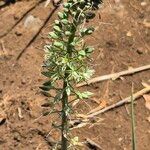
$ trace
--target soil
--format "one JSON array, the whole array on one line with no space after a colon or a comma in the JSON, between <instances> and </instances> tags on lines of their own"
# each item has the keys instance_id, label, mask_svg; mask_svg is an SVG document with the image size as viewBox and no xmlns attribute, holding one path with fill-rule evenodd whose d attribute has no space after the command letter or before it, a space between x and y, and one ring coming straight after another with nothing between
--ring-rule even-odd
<instances>
[{"instance_id":1,"label":"soil","mask_svg":"<svg viewBox=\"0 0 150 150\"><path fill-rule=\"evenodd\" d=\"M23 18L17 25L14 24L33 6L38 2L35 0L24 0L0 9L0 95L0 150L47 150L51 149L51 140L58 137L58 133L52 130L51 124L55 116L48 116L40 117L44 110L41 105L46 102L46 97L41 94L39 87L45 80L41 73L42 67L42 63L44 59L44 53L43 49L44 45L50 41L47 37L48 32L51 30L54 19L57 17L57 9L38 36L24 52L18 61L16 59L19 54L26 46L36 33L39 28L49 14L55 8L51 5L45 8L45 2L40 3L26 15ZM122 71L132 67L138 67L150 64L150 30L149 22L150 4L148 0L106 0L93 20L86 25L94 25L97 31L86 39L87 43L94 46L95 50L89 63L90 66L96 70L94 76L98 76ZM73 135L79 137L80 141L84 141L87 137L92 140L102 147L103 150L130 150L132 145L131 140L131 132L130 105L125 105L98 116L99 122L88 126L73 130ZM140 91L143 87L142 82L150 83L150 70L127 76L121 78L113 81L111 80L83 87L82 90L88 90L93 92L94 96L90 99L77 104L76 108L80 113L85 114L99 105L94 99L100 102L105 101L109 105L131 95L132 82L134 85L134 92ZM147 119L150 115L150 111L146 108L144 99L141 96L135 104L136 128L137 150L150 150L150 123ZM40 20L35 27L25 28L24 23L28 15L32 15ZM88 150L88 146L83 148L77 148ZM50 131L49 137L46 137Z\"/></svg>"}]
</instances>

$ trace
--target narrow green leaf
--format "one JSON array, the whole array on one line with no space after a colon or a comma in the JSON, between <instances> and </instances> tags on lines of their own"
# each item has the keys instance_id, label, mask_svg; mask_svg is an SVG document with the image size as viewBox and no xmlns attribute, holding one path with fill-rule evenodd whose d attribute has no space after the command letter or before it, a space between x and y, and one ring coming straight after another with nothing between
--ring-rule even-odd
<instances>
[{"instance_id":1,"label":"narrow green leaf","mask_svg":"<svg viewBox=\"0 0 150 150\"><path fill-rule=\"evenodd\" d=\"M62 91L59 91L54 98L54 102L57 102L61 100L62 96Z\"/></svg>"},{"instance_id":2,"label":"narrow green leaf","mask_svg":"<svg viewBox=\"0 0 150 150\"><path fill-rule=\"evenodd\" d=\"M41 107L51 107L55 104L52 102L49 102L42 104Z\"/></svg>"},{"instance_id":3,"label":"narrow green leaf","mask_svg":"<svg viewBox=\"0 0 150 150\"><path fill-rule=\"evenodd\" d=\"M61 32L61 30L59 26L54 26L53 29L58 32Z\"/></svg>"},{"instance_id":4,"label":"narrow green leaf","mask_svg":"<svg viewBox=\"0 0 150 150\"><path fill-rule=\"evenodd\" d=\"M78 92L80 91L76 92L77 96L81 99L85 99L89 98L89 95L90 97L93 93L87 91L85 92Z\"/></svg>"},{"instance_id":5,"label":"narrow green leaf","mask_svg":"<svg viewBox=\"0 0 150 150\"><path fill-rule=\"evenodd\" d=\"M67 19L62 19L61 22L66 25L67 24L69 23Z\"/></svg>"},{"instance_id":6,"label":"narrow green leaf","mask_svg":"<svg viewBox=\"0 0 150 150\"><path fill-rule=\"evenodd\" d=\"M93 27L88 27L90 28L85 28L81 30L81 36L89 35L93 33L94 29Z\"/></svg>"},{"instance_id":7,"label":"narrow green leaf","mask_svg":"<svg viewBox=\"0 0 150 150\"><path fill-rule=\"evenodd\" d=\"M67 18L67 14L63 12L62 14L62 12L58 12L58 17L61 19L66 19Z\"/></svg>"},{"instance_id":8,"label":"narrow green leaf","mask_svg":"<svg viewBox=\"0 0 150 150\"><path fill-rule=\"evenodd\" d=\"M92 53L94 49L95 48L90 47L86 47L88 48L85 48L85 52L88 53Z\"/></svg>"},{"instance_id":9,"label":"narrow green leaf","mask_svg":"<svg viewBox=\"0 0 150 150\"><path fill-rule=\"evenodd\" d=\"M84 50L82 50L78 52L79 54L80 55L85 56L86 54Z\"/></svg>"},{"instance_id":10,"label":"narrow green leaf","mask_svg":"<svg viewBox=\"0 0 150 150\"><path fill-rule=\"evenodd\" d=\"M68 8L64 8L64 12L68 13L67 12L70 10Z\"/></svg>"},{"instance_id":11,"label":"narrow green leaf","mask_svg":"<svg viewBox=\"0 0 150 150\"><path fill-rule=\"evenodd\" d=\"M72 4L67 2L62 5L66 8L70 8L71 5Z\"/></svg>"},{"instance_id":12,"label":"narrow green leaf","mask_svg":"<svg viewBox=\"0 0 150 150\"><path fill-rule=\"evenodd\" d=\"M63 47L63 43L61 42L56 42L55 40L54 45L55 46L60 48Z\"/></svg>"},{"instance_id":13,"label":"narrow green leaf","mask_svg":"<svg viewBox=\"0 0 150 150\"><path fill-rule=\"evenodd\" d=\"M60 21L59 20L55 20L55 24L58 25L60 24Z\"/></svg>"},{"instance_id":14,"label":"narrow green leaf","mask_svg":"<svg viewBox=\"0 0 150 150\"><path fill-rule=\"evenodd\" d=\"M45 71L41 72L44 76L49 77L50 77L55 73L52 73L48 71Z\"/></svg>"},{"instance_id":15,"label":"narrow green leaf","mask_svg":"<svg viewBox=\"0 0 150 150\"><path fill-rule=\"evenodd\" d=\"M48 86L52 85L52 83L49 79L49 81L47 81L44 83L43 84L44 86Z\"/></svg>"},{"instance_id":16,"label":"narrow green leaf","mask_svg":"<svg viewBox=\"0 0 150 150\"><path fill-rule=\"evenodd\" d=\"M54 39L58 39L59 37L56 33L52 32L48 34L50 35L49 36Z\"/></svg>"},{"instance_id":17,"label":"narrow green leaf","mask_svg":"<svg viewBox=\"0 0 150 150\"><path fill-rule=\"evenodd\" d=\"M50 93L49 93L45 91L41 91L42 94L47 97L51 97Z\"/></svg>"},{"instance_id":18,"label":"narrow green leaf","mask_svg":"<svg viewBox=\"0 0 150 150\"><path fill-rule=\"evenodd\" d=\"M65 34L66 36L70 36L71 34L71 32L70 31L66 31Z\"/></svg>"},{"instance_id":19,"label":"narrow green leaf","mask_svg":"<svg viewBox=\"0 0 150 150\"><path fill-rule=\"evenodd\" d=\"M61 20L62 18L63 20L64 16L62 12L58 12L58 16Z\"/></svg>"},{"instance_id":20,"label":"narrow green leaf","mask_svg":"<svg viewBox=\"0 0 150 150\"><path fill-rule=\"evenodd\" d=\"M40 86L42 87L38 87L44 91L48 91L53 87L45 86Z\"/></svg>"}]
</instances>

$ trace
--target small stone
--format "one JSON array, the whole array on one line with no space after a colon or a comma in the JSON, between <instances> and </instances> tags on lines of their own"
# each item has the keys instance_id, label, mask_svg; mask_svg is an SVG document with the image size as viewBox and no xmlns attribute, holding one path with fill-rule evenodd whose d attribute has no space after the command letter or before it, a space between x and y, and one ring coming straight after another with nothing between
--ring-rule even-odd
<instances>
[{"instance_id":1,"label":"small stone","mask_svg":"<svg viewBox=\"0 0 150 150\"><path fill-rule=\"evenodd\" d=\"M138 48L137 51L138 54L143 54L143 52L144 52L142 48Z\"/></svg>"},{"instance_id":2,"label":"small stone","mask_svg":"<svg viewBox=\"0 0 150 150\"><path fill-rule=\"evenodd\" d=\"M144 17L144 13L140 13L139 16L140 19L143 19Z\"/></svg>"},{"instance_id":3,"label":"small stone","mask_svg":"<svg viewBox=\"0 0 150 150\"><path fill-rule=\"evenodd\" d=\"M6 143L6 141L2 139L0 139L0 145Z\"/></svg>"},{"instance_id":4,"label":"small stone","mask_svg":"<svg viewBox=\"0 0 150 150\"><path fill-rule=\"evenodd\" d=\"M122 128L122 126L120 125L118 125L118 128Z\"/></svg>"},{"instance_id":5,"label":"small stone","mask_svg":"<svg viewBox=\"0 0 150 150\"><path fill-rule=\"evenodd\" d=\"M131 31L128 31L126 35L129 37L133 36L132 35Z\"/></svg>"},{"instance_id":6,"label":"small stone","mask_svg":"<svg viewBox=\"0 0 150 150\"><path fill-rule=\"evenodd\" d=\"M20 142L21 140L21 138L19 134L15 133L14 138L15 141Z\"/></svg>"},{"instance_id":7,"label":"small stone","mask_svg":"<svg viewBox=\"0 0 150 150\"><path fill-rule=\"evenodd\" d=\"M42 23L42 22L39 18L32 16L34 15L30 15L28 16L27 16L26 20L25 18L24 27L26 28L34 31L38 30Z\"/></svg>"},{"instance_id":8,"label":"small stone","mask_svg":"<svg viewBox=\"0 0 150 150\"><path fill-rule=\"evenodd\" d=\"M124 138L119 138L118 140L120 143L123 139Z\"/></svg>"},{"instance_id":9,"label":"small stone","mask_svg":"<svg viewBox=\"0 0 150 150\"><path fill-rule=\"evenodd\" d=\"M147 120L150 124L150 115L148 118L147 116Z\"/></svg>"},{"instance_id":10,"label":"small stone","mask_svg":"<svg viewBox=\"0 0 150 150\"><path fill-rule=\"evenodd\" d=\"M26 84L26 80L24 79L22 79L21 82L21 84Z\"/></svg>"},{"instance_id":11,"label":"small stone","mask_svg":"<svg viewBox=\"0 0 150 150\"><path fill-rule=\"evenodd\" d=\"M145 2L141 2L141 6L146 6L148 4Z\"/></svg>"},{"instance_id":12,"label":"small stone","mask_svg":"<svg viewBox=\"0 0 150 150\"><path fill-rule=\"evenodd\" d=\"M10 80L10 83L13 84L14 82L14 80Z\"/></svg>"},{"instance_id":13,"label":"small stone","mask_svg":"<svg viewBox=\"0 0 150 150\"><path fill-rule=\"evenodd\" d=\"M107 49L108 48L113 47L111 48L115 47L116 47L116 46L115 42L111 41L107 41L106 44Z\"/></svg>"},{"instance_id":14,"label":"small stone","mask_svg":"<svg viewBox=\"0 0 150 150\"><path fill-rule=\"evenodd\" d=\"M23 34L21 32L17 31L14 33L18 36L21 36Z\"/></svg>"},{"instance_id":15,"label":"small stone","mask_svg":"<svg viewBox=\"0 0 150 150\"><path fill-rule=\"evenodd\" d=\"M14 18L14 20L18 20L19 18L19 17L15 15Z\"/></svg>"}]
</instances>

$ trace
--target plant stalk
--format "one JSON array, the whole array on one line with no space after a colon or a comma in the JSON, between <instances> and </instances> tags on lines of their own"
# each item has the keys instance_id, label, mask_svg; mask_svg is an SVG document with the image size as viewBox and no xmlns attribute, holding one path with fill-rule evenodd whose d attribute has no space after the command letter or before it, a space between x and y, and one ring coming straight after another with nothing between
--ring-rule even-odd
<instances>
[{"instance_id":1,"label":"plant stalk","mask_svg":"<svg viewBox=\"0 0 150 150\"><path fill-rule=\"evenodd\" d=\"M135 127L135 117L134 108L134 104L133 91L133 85L132 83L132 87L131 100L131 116L132 130L132 150L136 150L136 140Z\"/></svg>"},{"instance_id":2,"label":"plant stalk","mask_svg":"<svg viewBox=\"0 0 150 150\"><path fill-rule=\"evenodd\" d=\"M67 88L67 81L66 81L69 75L67 72L68 68L66 70L64 82L63 87L64 90L62 98L62 130L61 128L62 141L61 150L67 150L68 145L67 134L69 129L68 126L68 118L66 112L68 105L68 97L67 93L65 89ZM72 27L72 31L73 31L71 36L69 37L68 42L67 52L68 52L70 58L72 55L72 49L70 45L70 43L72 43L74 39L75 35L76 29L73 25Z\"/></svg>"},{"instance_id":3,"label":"plant stalk","mask_svg":"<svg viewBox=\"0 0 150 150\"><path fill-rule=\"evenodd\" d=\"M66 92L66 90L64 90L62 100L62 127L61 132L62 136L62 140L61 144L62 142L61 149L62 150L67 150L68 145L67 140L68 125L68 118L66 112L66 110L67 106L66 106L68 103L68 96ZM64 84L63 89L66 89L67 86L67 82L64 81Z\"/></svg>"}]
</instances>

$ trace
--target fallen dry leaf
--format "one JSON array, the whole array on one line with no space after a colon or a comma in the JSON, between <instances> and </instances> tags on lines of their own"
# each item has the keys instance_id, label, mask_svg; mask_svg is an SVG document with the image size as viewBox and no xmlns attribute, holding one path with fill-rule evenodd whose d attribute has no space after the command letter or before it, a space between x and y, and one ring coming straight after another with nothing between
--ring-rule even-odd
<instances>
[{"instance_id":1,"label":"fallen dry leaf","mask_svg":"<svg viewBox=\"0 0 150 150\"><path fill-rule=\"evenodd\" d=\"M150 95L147 94L143 95L143 96L145 100L145 107L150 110Z\"/></svg>"},{"instance_id":2,"label":"fallen dry leaf","mask_svg":"<svg viewBox=\"0 0 150 150\"><path fill-rule=\"evenodd\" d=\"M100 104L100 99L98 98L93 97L93 98L90 99L98 104Z\"/></svg>"},{"instance_id":3,"label":"fallen dry leaf","mask_svg":"<svg viewBox=\"0 0 150 150\"><path fill-rule=\"evenodd\" d=\"M107 105L107 100L102 100L99 106L94 109L93 109L87 114L90 114L97 111L102 109L106 107Z\"/></svg>"}]
</instances>

